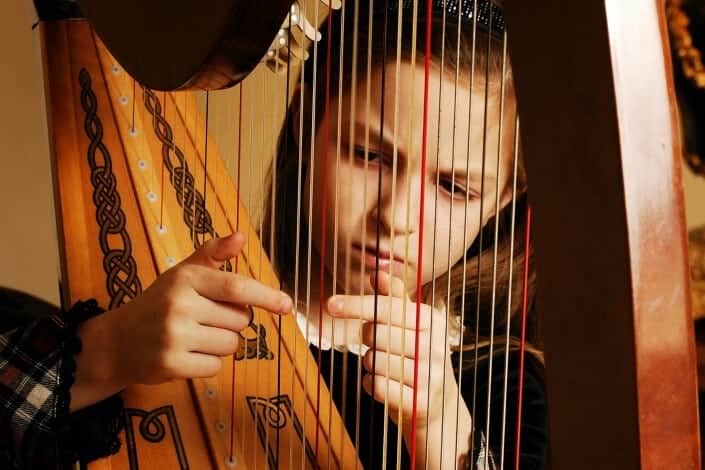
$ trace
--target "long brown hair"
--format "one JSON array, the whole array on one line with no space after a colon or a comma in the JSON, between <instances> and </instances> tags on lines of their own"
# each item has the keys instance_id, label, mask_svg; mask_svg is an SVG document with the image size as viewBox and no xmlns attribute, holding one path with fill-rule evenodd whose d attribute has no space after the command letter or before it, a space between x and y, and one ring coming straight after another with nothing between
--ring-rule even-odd
<instances>
[{"instance_id":1,"label":"long brown hair","mask_svg":"<svg viewBox=\"0 0 705 470\"><path fill-rule=\"evenodd\" d=\"M523 166L520 161L517 172L517 192L515 203L507 205L488 221L463 258L433 282L422 287L422 297L430 304L433 283L436 287L432 297L442 300L451 322L463 312L464 324L461 349L477 353L462 355L464 368L488 357L491 338L495 353L517 348L517 336L511 336L508 346L506 339L507 326L515 334L519 332L525 258L524 241L526 222L526 180ZM297 201L307 170L305 162L299 175L299 160L292 156L302 150L305 155L310 151L310 136L302 135L300 143L294 138L297 112L290 112L302 104L295 99L287 115L280 137L278 154L275 163L277 176L274 189L277 205L273 208L271 190L265 203L263 243L266 248L275 239L276 247L273 262L284 285L292 286L295 273L296 238L292 234L292 228L297 226ZM440 26L442 19L434 14L431 32L432 61L437 69L443 55L444 73L455 74L455 67L467 71L474 65L476 73L498 79L505 69L505 87L513 97L513 89L510 69L502 66L505 58L500 40L479 27L474 32L470 22L464 24L458 41L456 24L449 18L444 29ZM367 11L361 6L357 24L358 32L357 55L366 59L358 61L358 69L366 68L368 54L367 41L373 46L369 52L374 67L396 56L397 20L389 20L386 39L379 14L369 29ZM326 51L326 39L340 45L341 31L352 31L354 12L348 11L343 25L339 13L333 12L332 30L323 29L323 43L319 45L319 51ZM338 83L340 53L347 59L355 52L350 37L346 34L344 52L332 47L330 83ZM528 350L542 361L538 339L536 315L529 314L527 334ZM407 14L402 22L402 60L410 61L412 56L411 39L412 21ZM320 71L325 69L326 54L319 52L317 63L309 59L303 71L304 82L311 90L314 65ZM320 125L325 103L324 81L318 79L315 105L316 129ZM529 252L528 299L529 310L533 312L535 276L533 258ZM352 75L352 60L346 60L343 66L344 85L349 88ZM424 16L418 15L417 32L419 38L425 38ZM498 80L489 80L487 92L498 96ZM299 259L305 259L307 244L302 236L299 242ZM301 234L307 234L305 217L300 216ZM417 54L422 57L424 45L421 39L417 43ZM515 210L514 231L510 230L513 209ZM339 91L333 85L331 93ZM388 53L384 58L385 42ZM495 238L495 221L498 229ZM507 311L510 319L507 325Z\"/></svg>"}]
</instances>

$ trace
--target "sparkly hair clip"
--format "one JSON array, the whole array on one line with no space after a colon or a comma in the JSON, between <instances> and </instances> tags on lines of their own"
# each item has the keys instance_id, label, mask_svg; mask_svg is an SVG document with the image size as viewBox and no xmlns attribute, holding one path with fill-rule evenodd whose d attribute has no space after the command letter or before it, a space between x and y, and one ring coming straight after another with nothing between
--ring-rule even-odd
<instances>
[{"instance_id":1,"label":"sparkly hair clip","mask_svg":"<svg viewBox=\"0 0 705 470\"><path fill-rule=\"evenodd\" d=\"M496 3L491 0L431 0L432 11L442 14L444 10L448 19L457 20L459 17L462 22L467 23L477 22L478 27L486 31L489 29L490 19L492 23L492 33L502 35L505 30L505 21L503 9ZM413 10L414 5L414 1L418 1L418 6L419 16L425 13L427 4L426 0L390 0L389 10L397 11L400 7L403 10ZM476 7L477 15L475 16L474 11Z\"/></svg>"}]
</instances>

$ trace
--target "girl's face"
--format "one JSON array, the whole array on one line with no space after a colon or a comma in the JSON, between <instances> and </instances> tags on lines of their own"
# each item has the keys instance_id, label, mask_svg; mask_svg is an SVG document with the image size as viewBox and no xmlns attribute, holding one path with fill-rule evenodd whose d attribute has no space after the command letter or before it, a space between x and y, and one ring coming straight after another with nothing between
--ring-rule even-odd
<instances>
[{"instance_id":1,"label":"girl's face","mask_svg":"<svg viewBox=\"0 0 705 470\"><path fill-rule=\"evenodd\" d=\"M476 74L472 92L467 77L456 85L454 73L440 75L438 67L430 73L428 110L427 163L422 175L422 150L424 87L424 70L422 64L403 63L397 75L395 63L388 63L386 67L385 90L382 94L382 69L377 67L371 72L369 108L366 97L367 87L365 74L354 85L356 98L353 103L351 89L342 98L340 144L338 151L338 98L332 98L328 115L329 130L326 136L325 125L319 126L315 140L314 172L308 171L304 194L305 216L312 215L312 241L314 253L320 256L323 197L327 199L325 229L326 235L325 264L328 275L332 275L334 264L334 244L337 238L337 292L372 293L370 277L379 256L379 268L406 280L409 292L415 291L419 240L423 228L422 285L449 271L474 241L480 229L496 211L497 187L500 195L500 207L511 199L515 107L512 93L505 91L501 153L499 144L500 116L500 88L490 88L485 128L485 92L484 73ZM313 206L309 207L309 186L312 173L314 177ZM419 220L421 197L425 204L423 220ZM323 174L327 176L327 190L322 194ZM384 103L383 130L380 126L382 99ZM381 193L378 198L378 173L381 169ZM379 218L379 250L376 249L376 233ZM425 189L421 195L421 178L425 179ZM346 271L346 258L349 254L350 269ZM483 188L483 152L485 159Z\"/></svg>"}]
</instances>

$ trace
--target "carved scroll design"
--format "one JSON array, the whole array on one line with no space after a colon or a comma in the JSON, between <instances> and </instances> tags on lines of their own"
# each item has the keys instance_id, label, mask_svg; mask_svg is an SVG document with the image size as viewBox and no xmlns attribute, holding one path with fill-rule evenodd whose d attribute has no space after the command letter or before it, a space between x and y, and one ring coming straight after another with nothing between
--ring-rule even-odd
<instances>
[{"instance_id":1,"label":"carved scroll design","mask_svg":"<svg viewBox=\"0 0 705 470\"><path fill-rule=\"evenodd\" d=\"M168 426L173 442L179 465L179 470L188 470L189 466L184 445L182 440L173 406L167 405L155 409L150 411L132 408L125 408L124 412L125 420L126 443L128 451L129 468L132 470L139 470L133 418L137 417L141 419L138 429L141 437L145 440L151 443L158 443L164 440L166 436L166 427L161 418L166 417Z\"/></svg>"},{"instance_id":2,"label":"carved scroll design","mask_svg":"<svg viewBox=\"0 0 705 470\"><path fill-rule=\"evenodd\" d=\"M132 244L126 228L126 216L121 207L121 200L117 188L117 181L112 169L112 160L109 152L103 141L103 127L98 115L98 107L97 98L91 87L91 78L89 72L84 68L80 70L78 79L81 86L81 104L85 113L84 130L90 141L87 151L87 158L91 173L91 182L93 186L93 200L96 207L96 217L99 227L99 244L104 255L103 266L106 273L106 285L110 300L109 308L114 308L137 296L143 289L137 273L137 265L132 253ZM115 238L119 238L120 243L115 243Z\"/></svg>"},{"instance_id":3,"label":"carved scroll design","mask_svg":"<svg viewBox=\"0 0 705 470\"><path fill-rule=\"evenodd\" d=\"M294 427L295 436L300 440L305 443L305 448L307 459L311 468L320 468L316 462L315 455L313 449L305 437L301 423L293 410L291 401L288 395L280 395L269 398L252 396L246 397L250 411L256 423L258 433L262 447L266 449L268 458L269 468L279 468L278 455L277 449L267 441L267 428L275 432L279 432L289 424Z\"/></svg>"}]
</instances>

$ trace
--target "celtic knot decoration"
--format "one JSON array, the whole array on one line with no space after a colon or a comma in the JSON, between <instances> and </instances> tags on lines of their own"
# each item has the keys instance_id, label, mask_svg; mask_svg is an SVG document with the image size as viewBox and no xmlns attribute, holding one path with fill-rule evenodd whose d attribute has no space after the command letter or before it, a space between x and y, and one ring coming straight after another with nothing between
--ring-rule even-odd
<instances>
[{"instance_id":1,"label":"celtic knot decoration","mask_svg":"<svg viewBox=\"0 0 705 470\"><path fill-rule=\"evenodd\" d=\"M126 218L121 206L121 200L117 188L117 181L112 169L112 160L109 152L103 141L103 127L98 115L98 107L97 98L91 87L91 77L86 69L81 69L78 77L81 88L80 102L85 113L84 129L90 141L87 151L87 158L91 173L91 181L93 188L93 201L96 208L96 219L99 226L99 244L104 256L103 267L107 275L106 285L110 300L109 308L116 308L141 293L142 287L137 274L137 265L132 253L132 246L126 227Z\"/></svg>"},{"instance_id":2,"label":"celtic knot decoration","mask_svg":"<svg viewBox=\"0 0 705 470\"><path fill-rule=\"evenodd\" d=\"M212 239L219 236L213 226L212 217L205 206L204 196L195 188L194 179L182 150L174 144L173 130L163 115L163 106L153 91L143 87L144 104L152 119L153 128L156 136L162 144L162 160L169 176L169 180L175 192L177 200L183 211L183 220L189 230L194 248L199 248L198 236L208 234ZM225 271L232 271L231 263L227 261Z\"/></svg>"}]
</instances>

